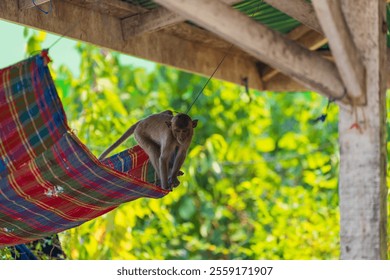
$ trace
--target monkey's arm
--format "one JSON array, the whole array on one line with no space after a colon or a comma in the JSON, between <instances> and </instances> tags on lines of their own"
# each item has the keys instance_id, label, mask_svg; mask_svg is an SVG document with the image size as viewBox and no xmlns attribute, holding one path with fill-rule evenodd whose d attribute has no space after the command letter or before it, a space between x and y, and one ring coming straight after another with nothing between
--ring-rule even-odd
<instances>
[{"instance_id":1,"label":"monkey's arm","mask_svg":"<svg viewBox=\"0 0 390 280\"><path fill-rule=\"evenodd\" d=\"M138 121L137 123L130 127L120 138L109 147L100 155L98 159L101 160L103 160L107 155L121 144L134 133L135 130L139 123Z\"/></svg>"},{"instance_id":2,"label":"monkey's arm","mask_svg":"<svg viewBox=\"0 0 390 280\"><path fill-rule=\"evenodd\" d=\"M174 161L173 166L170 173L169 178L172 182L180 173L178 172L181 172L180 169L182 166L186 157L188 147L186 148L181 148L179 149Z\"/></svg>"}]
</instances>

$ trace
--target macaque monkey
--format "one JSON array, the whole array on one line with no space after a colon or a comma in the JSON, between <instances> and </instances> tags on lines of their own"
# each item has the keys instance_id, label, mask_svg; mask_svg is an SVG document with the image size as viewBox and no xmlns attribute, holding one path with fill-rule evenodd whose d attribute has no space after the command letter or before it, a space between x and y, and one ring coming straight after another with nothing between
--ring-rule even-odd
<instances>
[{"instance_id":1,"label":"macaque monkey","mask_svg":"<svg viewBox=\"0 0 390 280\"><path fill-rule=\"evenodd\" d=\"M113 144L99 157L100 160L104 159L109 153L123 142L134 133L134 137L142 149L148 154L150 161L154 168L161 182L161 188L170 190L179 184L177 177L183 174L180 169L186 157L193 135L193 131L197 124L198 120L193 120L186 114L180 113L174 116L172 111L168 110L160 113L151 115L148 117L139 121L132 126ZM176 151L177 151L172 168L169 173L169 163Z\"/></svg>"}]
</instances>

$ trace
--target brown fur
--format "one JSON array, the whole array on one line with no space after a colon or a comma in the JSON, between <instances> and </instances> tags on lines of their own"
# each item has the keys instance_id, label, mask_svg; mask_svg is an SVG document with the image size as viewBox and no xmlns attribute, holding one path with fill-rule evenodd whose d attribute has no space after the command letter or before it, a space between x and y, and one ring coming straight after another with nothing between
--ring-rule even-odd
<instances>
[{"instance_id":1,"label":"brown fur","mask_svg":"<svg viewBox=\"0 0 390 280\"><path fill-rule=\"evenodd\" d=\"M134 133L134 136L138 143L148 155L150 160L158 175L161 181L161 187L164 189L170 189L178 184L177 176L181 174L180 168L184 162L190 144L193 136L193 130L197 125L198 120L192 120L188 115L180 113L173 117L172 111L166 111L152 115L144 119L139 121L128 129L116 142L103 152L99 159L104 159L109 153L123 142ZM169 167L169 162L177 148L177 153L171 170L168 175Z\"/></svg>"}]
</instances>

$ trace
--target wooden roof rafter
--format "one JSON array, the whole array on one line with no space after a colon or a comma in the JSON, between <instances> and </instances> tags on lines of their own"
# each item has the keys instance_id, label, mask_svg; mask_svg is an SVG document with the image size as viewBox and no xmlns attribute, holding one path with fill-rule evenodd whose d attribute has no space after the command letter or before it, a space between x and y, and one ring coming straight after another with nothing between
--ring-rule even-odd
<instances>
[{"instance_id":1,"label":"wooden roof rafter","mask_svg":"<svg viewBox=\"0 0 390 280\"><path fill-rule=\"evenodd\" d=\"M225 40L234 44L261 61L273 66L288 75L291 76L316 91L323 94L328 97L338 99L344 96L345 89L333 63L311 52L297 43L287 39L278 33L264 26L253 21L248 17L225 4L219 1L196 0L198 1L188 0L177 1L171 0L157 0L154 1L177 13L218 35ZM193 13L194 10L198 10L198 13Z\"/></svg>"},{"instance_id":2,"label":"wooden roof rafter","mask_svg":"<svg viewBox=\"0 0 390 280\"><path fill-rule=\"evenodd\" d=\"M325 34L318 20L313 6L304 0L262 0L265 2L279 10L287 14L293 18L297 20L308 27L320 33ZM276 83L271 79L274 77L280 72L275 69L267 69L265 73L265 79L263 78L265 85L267 85L267 82ZM387 74L387 87L390 88L390 50L388 47L387 52L387 65L388 69ZM326 56L329 59L334 60L332 52L328 52ZM279 82L289 82L284 79ZM386 3L390 3L390 0L386 0ZM277 79L280 79L280 75L278 75ZM350 92L356 92L354 89ZM322 54L326 52L321 51ZM290 87L293 88L293 86Z\"/></svg>"},{"instance_id":3,"label":"wooden roof rafter","mask_svg":"<svg viewBox=\"0 0 390 280\"><path fill-rule=\"evenodd\" d=\"M310 50L315 51L324 45L329 41L323 35L310 28L305 25L300 25L286 35L290 39L295 41ZM263 71L262 79L264 82L268 82L280 73L278 70L267 66Z\"/></svg>"},{"instance_id":4,"label":"wooden roof rafter","mask_svg":"<svg viewBox=\"0 0 390 280\"><path fill-rule=\"evenodd\" d=\"M149 11L122 20L122 29L124 33L124 39L131 38L129 37L137 36L146 32L154 32L172 25L185 21L181 16L163 7ZM232 5L241 1L236 0L222 0L225 4Z\"/></svg>"},{"instance_id":5,"label":"wooden roof rafter","mask_svg":"<svg viewBox=\"0 0 390 280\"><path fill-rule=\"evenodd\" d=\"M315 9L318 18L325 33L329 39L329 44L337 66L338 70L345 85L348 90L347 95L353 99L353 104L363 104L366 102L365 91L365 68L362 63L360 55L354 43L341 9L341 3L337 0L329 0L325 1L321 0L313 0L312 3Z\"/></svg>"}]
</instances>

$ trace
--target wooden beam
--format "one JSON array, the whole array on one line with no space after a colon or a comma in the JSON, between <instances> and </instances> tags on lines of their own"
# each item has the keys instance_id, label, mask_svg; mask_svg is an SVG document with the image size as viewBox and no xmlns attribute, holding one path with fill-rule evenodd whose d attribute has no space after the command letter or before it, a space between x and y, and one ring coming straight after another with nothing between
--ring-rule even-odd
<instances>
[{"instance_id":1,"label":"wooden beam","mask_svg":"<svg viewBox=\"0 0 390 280\"><path fill-rule=\"evenodd\" d=\"M33 8L33 7L41 5L45 3L50 2L50 0L34 0L34 2L31 0L18 0L19 5L19 9L26 9ZM35 6L34 4L35 2Z\"/></svg>"},{"instance_id":2,"label":"wooden beam","mask_svg":"<svg viewBox=\"0 0 390 280\"><path fill-rule=\"evenodd\" d=\"M347 93L351 100L356 104L363 104L365 101L365 69L362 63L360 55L353 41L347 25L344 18L339 0L329 0L325 1L321 0L313 0L312 3L315 9L317 16L326 35L329 39L330 48L335 59L335 62L344 83L347 89Z\"/></svg>"},{"instance_id":3,"label":"wooden beam","mask_svg":"<svg viewBox=\"0 0 390 280\"><path fill-rule=\"evenodd\" d=\"M281 73L277 73L277 78L272 79L266 82L264 80L263 83L264 90L272 91L277 92L298 92L309 91L309 89L300 83L293 79Z\"/></svg>"},{"instance_id":4,"label":"wooden beam","mask_svg":"<svg viewBox=\"0 0 390 280\"><path fill-rule=\"evenodd\" d=\"M119 0L64 0L73 4L84 8L91 9L100 13L109 15L117 17L121 19L129 17L137 14L146 12L148 10L144 8L140 5L131 4L127 2Z\"/></svg>"},{"instance_id":5,"label":"wooden beam","mask_svg":"<svg viewBox=\"0 0 390 280\"><path fill-rule=\"evenodd\" d=\"M321 57L316 55L293 41L287 39L280 34L252 20L247 16L225 4L219 1L197 0L183 0L179 1L171 0L155 0L160 4L216 34L227 41L231 42L256 58L278 69L282 72L296 79L310 88L331 98L340 98L344 95L345 89L333 63ZM199 12L194 13L195 10Z\"/></svg>"},{"instance_id":6,"label":"wooden beam","mask_svg":"<svg viewBox=\"0 0 390 280\"><path fill-rule=\"evenodd\" d=\"M311 4L304 0L263 0L268 4L302 23L306 25L312 29L320 33L323 33L322 29L316 17L314 9Z\"/></svg>"},{"instance_id":7,"label":"wooden beam","mask_svg":"<svg viewBox=\"0 0 390 280\"><path fill-rule=\"evenodd\" d=\"M179 15L163 7L151 10L145 13L126 18L122 20L122 27L124 38L125 39L142 34L146 32L154 32L172 25L185 21L185 19ZM224 0L222 1L229 5L232 5L242 1L232 0Z\"/></svg>"},{"instance_id":8,"label":"wooden beam","mask_svg":"<svg viewBox=\"0 0 390 280\"><path fill-rule=\"evenodd\" d=\"M67 33L68 37L120 52L174 67L183 70L209 77L213 72L225 53L223 50L181 39L176 36L159 32L143 35L124 41L122 36L120 19L111 15L99 13L94 9L73 4L68 1L53 1L54 11L49 17L36 9L26 10L19 10L17 1L11 0L1 0L0 5L0 19L36 28L60 35ZM215 74L215 78L241 85L243 77L248 77L249 88L264 90L256 65L257 60L246 54L234 52L228 55L222 66ZM69 30L69 24L78 21L78 25Z\"/></svg>"},{"instance_id":9,"label":"wooden beam","mask_svg":"<svg viewBox=\"0 0 390 280\"><path fill-rule=\"evenodd\" d=\"M149 12L142 14L137 15L123 19L122 24L123 35L125 40L134 36L142 34L146 32L154 32L158 30L178 23L183 21L182 17L164 8L158 8Z\"/></svg>"},{"instance_id":10,"label":"wooden beam","mask_svg":"<svg viewBox=\"0 0 390 280\"><path fill-rule=\"evenodd\" d=\"M287 34L287 38L295 41L308 49L312 51L318 49L327 43L328 41L323 35L311 29L305 25L301 25L296 28ZM262 78L264 82L267 82L273 78L278 75L279 71L270 67L266 67L263 74Z\"/></svg>"},{"instance_id":11,"label":"wooden beam","mask_svg":"<svg viewBox=\"0 0 390 280\"><path fill-rule=\"evenodd\" d=\"M358 107L354 105L347 109L340 109L339 114L340 168L339 175L339 180L341 256L342 259L387 259L387 200L386 171L386 92L385 88L386 78L386 31L382 27L386 20L386 12L385 1L344 0L342 4L342 10L354 41L358 50L362 55L362 60L366 70L365 78L366 86L367 105Z\"/></svg>"}]
</instances>

